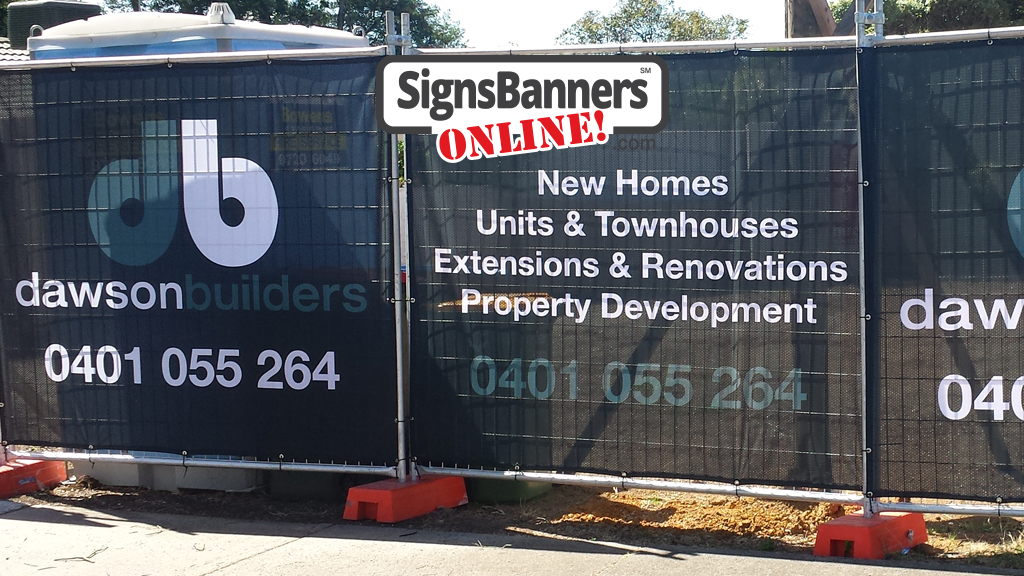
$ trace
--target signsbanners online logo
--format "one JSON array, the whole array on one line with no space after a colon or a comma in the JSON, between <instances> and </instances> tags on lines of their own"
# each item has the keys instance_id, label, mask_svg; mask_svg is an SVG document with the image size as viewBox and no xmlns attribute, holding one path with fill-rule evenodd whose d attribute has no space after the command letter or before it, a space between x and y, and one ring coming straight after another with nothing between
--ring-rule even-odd
<instances>
[{"instance_id":1,"label":"signsbanners online logo","mask_svg":"<svg viewBox=\"0 0 1024 576\"><path fill-rule=\"evenodd\" d=\"M438 156L449 163L476 159L607 143L610 133L655 134L666 125L668 117L668 69L664 61L656 56L445 56L387 57L377 67L376 99L378 123L386 132L435 133Z\"/></svg>"},{"instance_id":2,"label":"signsbanners online logo","mask_svg":"<svg viewBox=\"0 0 1024 576\"><path fill-rule=\"evenodd\" d=\"M143 146L141 159L118 159L100 170L90 190L88 205L88 219L92 233L103 252L117 263L132 266L142 266L153 262L166 252L173 238L179 218L179 181L187 228L198 249L210 261L225 267L240 267L254 263L266 253L275 238L279 216L278 200L271 179L260 166L249 159L234 157L219 159L217 120L206 119L180 121L181 154L178 153L179 125L172 121L147 121L142 123Z\"/></svg>"}]
</instances>

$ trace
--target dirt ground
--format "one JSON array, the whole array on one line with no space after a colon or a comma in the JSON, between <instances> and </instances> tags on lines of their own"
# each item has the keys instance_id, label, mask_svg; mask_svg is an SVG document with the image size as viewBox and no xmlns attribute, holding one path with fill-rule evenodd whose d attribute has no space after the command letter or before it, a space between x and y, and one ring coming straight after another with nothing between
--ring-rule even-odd
<instances>
[{"instance_id":1,"label":"dirt ground","mask_svg":"<svg viewBox=\"0 0 1024 576\"><path fill-rule=\"evenodd\" d=\"M858 510L834 504L807 504L645 490L610 490L556 485L546 496L514 504L474 502L454 510L442 510L398 525L405 528L485 533L517 532L546 537L609 541L648 546L671 545L812 553L817 524ZM241 493L188 490L175 494L134 488L104 487L86 475L54 489L15 499L24 504L72 505L111 511L123 510L259 520L337 523L343 518L344 501L299 501L275 499L260 490ZM1024 526L1016 520L992 518L926 515L929 541L904 554L893 554L891 562L910 560L986 566L1007 569L1024 569ZM367 481L363 478L352 478L349 485Z\"/></svg>"}]
</instances>

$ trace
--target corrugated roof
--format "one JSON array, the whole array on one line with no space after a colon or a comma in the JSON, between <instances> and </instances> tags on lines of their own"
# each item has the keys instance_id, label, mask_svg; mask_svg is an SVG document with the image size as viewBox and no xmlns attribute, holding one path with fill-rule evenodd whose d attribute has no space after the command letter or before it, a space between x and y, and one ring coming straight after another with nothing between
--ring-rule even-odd
<instances>
[{"instance_id":1,"label":"corrugated roof","mask_svg":"<svg viewBox=\"0 0 1024 576\"><path fill-rule=\"evenodd\" d=\"M27 50L18 50L12 49L9 40L6 38L0 37L0 61L13 61L30 60L29 53Z\"/></svg>"}]
</instances>

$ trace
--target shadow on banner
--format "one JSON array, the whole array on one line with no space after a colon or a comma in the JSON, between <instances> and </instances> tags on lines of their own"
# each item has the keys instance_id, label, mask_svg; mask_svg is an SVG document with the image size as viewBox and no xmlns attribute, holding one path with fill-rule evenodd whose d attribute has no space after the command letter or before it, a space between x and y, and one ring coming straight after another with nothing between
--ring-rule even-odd
<instances>
[{"instance_id":1,"label":"shadow on banner","mask_svg":"<svg viewBox=\"0 0 1024 576\"><path fill-rule=\"evenodd\" d=\"M384 170L385 138L374 121L373 86L377 58L343 61L158 66L117 69L46 70L0 74L0 295L4 439L16 444L232 455L274 459L392 464L396 457L393 306L387 303L391 266Z\"/></svg>"},{"instance_id":2,"label":"shadow on banner","mask_svg":"<svg viewBox=\"0 0 1024 576\"><path fill-rule=\"evenodd\" d=\"M447 164L437 157L431 135L408 138L414 293L412 397L414 456L431 465L601 473L749 482L805 487L858 488L860 484L860 366L857 168L857 91L852 50L669 55L670 107L668 126L656 135L613 135L605 145Z\"/></svg>"}]
</instances>

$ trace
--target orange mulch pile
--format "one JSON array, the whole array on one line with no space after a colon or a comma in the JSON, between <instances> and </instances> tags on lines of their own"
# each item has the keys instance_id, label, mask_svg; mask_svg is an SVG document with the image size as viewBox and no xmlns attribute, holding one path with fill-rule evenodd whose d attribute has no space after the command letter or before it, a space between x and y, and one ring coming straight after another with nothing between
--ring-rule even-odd
<instances>
[{"instance_id":1,"label":"orange mulch pile","mask_svg":"<svg viewBox=\"0 0 1024 576\"><path fill-rule=\"evenodd\" d=\"M684 494L644 490L626 490L628 491L600 493L576 511L566 513L550 523L555 524L572 522L696 530L724 535L755 536L762 538L781 538L789 536L813 536L819 524L855 511L859 508L824 503L802 504L731 497Z\"/></svg>"}]
</instances>

